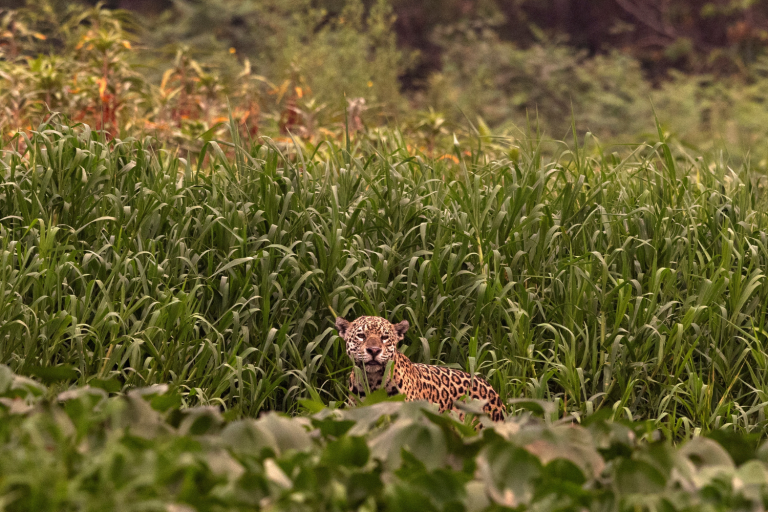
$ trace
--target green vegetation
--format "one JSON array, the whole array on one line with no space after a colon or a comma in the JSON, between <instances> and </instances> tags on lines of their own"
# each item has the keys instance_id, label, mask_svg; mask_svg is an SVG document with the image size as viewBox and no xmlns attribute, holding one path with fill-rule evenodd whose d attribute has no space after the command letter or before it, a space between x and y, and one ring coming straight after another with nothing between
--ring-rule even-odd
<instances>
[{"instance_id":1,"label":"green vegetation","mask_svg":"<svg viewBox=\"0 0 768 512\"><path fill-rule=\"evenodd\" d=\"M614 418L651 419L675 437L726 427L750 431L764 427L768 371L766 344L767 262L764 179L745 166L733 170L723 162L689 157L663 142L638 148L625 159L574 145L548 160L534 143L507 151L476 139L458 143L452 156L434 160L410 154L395 135L382 132L378 141L361 141L347 149L329 142L309 153L272 144L234 147L210 141L193 161L152 147L152 140L103 141L86 127L74 128L53 119L29 137L19 136L2 160L0 284L0 358L15 371L46 376L45 368L64 366L73 372L63 382L98 385L114 391L165 383L179 389L187 405L217 405L251 417L265 409L297 412L299 397L333 404L346 400L346 380L351 364L333 329L334 316L370 314L409 320L412 326L401 349L414 361L452 365L487 376L504 399L524 397L553 401L559 413L583 417L605 408Z\"/></svg>"},{"instance_id":2,"label":"green vegetation","mask_svg":"<svg viewBox=\"0 0 768 512\"><path fill-rule=\"evenodd\" d=\"M54 396L38 384L14 375L0 364L0 508L6 510L147 510L151 511L288 510L395 510L618 510L721 511L763 509L768 503L768 454L763 447L755 453L754 439L733 435L718 435L715 440L698 437L677 448L654 438L646 426L593 421L584 427L552 424L525 416L478 436L465 426L421 403L386 402L342 411L323 410L308 417L290 419L274 414L228 422L213 408L177 409L178 397L162 386L135 390L122 397L109 398L99 389L81 389Z\"/></svg>"},{"instance_id":3,"label":"green vegetation","mask_svg":"<svg viewBox=\"0 0 768 512\"><path fill-rule=\"evenodd\" d=\"M544 36L525 46L502 36L505 20L492 5L484 15L430 20L445 65L425 75L417 88L400 88L426 56L413 54L394 37L399 2L279 0L175 2L173 11L145 21L122 12L52 0L29 0L27 7L0 14L0 510L351 510L502 510L754 510L768 505L768 451L762 447L768 403L768 155L766 151L768 67L762 44L732 52L729 62L744 63L743 72L721 77L675 74L651 85L634 52L588 54ZM346 407L351 363L334 329L334 317L367 314L411 322L401 349L412 361L452 366L487 378L509 406L508 421L480 433L421 404L401 404L374 395L360 408ZM706 72L702 40L690 38L690 62ZM757 15L748 3L710 16ZM551 140L571 131L573 142Z\"/></svg>"},{"instance_id":4,"label":"green vegetation","mask_svg":"<svg viewBox=\"0 0 768 512\"><path fill-rule=\"evenodd\" d=\"M153 29L141 33L136 20L124 12L97 8L88 9L75 3L38 0L20 9L0 13L0 80L0 126L6 141L18 131L36 126L50 112L60 112L116 137L149 134L162 141L198 151L203 141L216 137L228 137L226 122L230 114L238 121L238 131L243 138L254 138L261 134L286 136L288 132L314 143L340 131L347 95L354 126L362 125L362 117L377 125L380 117L398 111L403 104L397 79L405 64L391 31L391 8L382 0L366 11L360 1L350 1L338 20L327 24L323 10L312 8L309 0L249 2L245 5L202 3L195 5L179 4L181 11L170 25L162 18ZM233 16L243 21L239 29L226 26ZM227 33L226 41L213 38L213 33Z\"/></svg>"},{"instance_id":5,"label":"green vegetation","mask_svg":"<svg viewBox=\"0 0 768 512\"><path fill-rule=\"evenodd\" d=\"M31 130L53 111L119 138L153 136L161 142L197 152L207 139L230 139L227 122L231 112L243 140L256 140L263 135L290 142L289 134L315 145L329 138L343 142L346 107L352 132L373 130L390 122L409 136L407 143L434 157L436 148L449 146L454 133L470 135L474 125L484 133L525 140L520 128L533 121L547 137L566 138L574 117L578 133L591 132L605 144L654 141L654 105L666 136L698 153L728 152L735 161L749 160L756 170L768 170L766 98L768 87L768 57L763 50L768 35L736 21L742 14L758 24L763 9L728 1L729 7L709 5L708 20L718 19L755 44L716 52L709 41L700 45L713 53L689 55L698 71L714 71L703 62L729 62L726 68L740 70L730 74L685 74L671 70L662 80L650 81L642 66L650 66L645 46L636 52L607 51L592 55L531 27L510 32L509 19L490 3L459 19L445 11L430 22L430 41L440 52L442 64L404 90L399 78L413 71L425 56L397 43L395 13L404 9L400 2L349 0L209 0L173 2L172 10L147 20L128 13L55 0L27 0L25 8L0 11L0 128L5 143L20 130ZM531 31L539 35L524 44L510 36ZM678 43L668 40L672 54L685 46L686 35ZM710 33L705 21L701 21L702 36ZM694 7L677 10L693 14Z\"/></svg>"}]
</instances>

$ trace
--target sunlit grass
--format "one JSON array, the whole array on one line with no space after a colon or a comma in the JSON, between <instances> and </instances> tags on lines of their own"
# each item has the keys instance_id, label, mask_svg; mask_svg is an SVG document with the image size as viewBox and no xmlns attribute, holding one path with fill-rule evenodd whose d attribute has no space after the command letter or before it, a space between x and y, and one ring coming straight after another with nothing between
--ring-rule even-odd
<instances>
[{"instance_id":1,"label":"sunlit grass","mask_svg":"<svg viewBox=\"0 0 768 512\"><path fill-rule=\"evenodd\" d=\"M400 137L348 149L326 144L315 154L283 153L269 144L233 147L210 143L201 155L181 155L158 148L151 139L109 142L84 127L72 128L53 121L28 138L19 135L3 152L0 206L0 361L15 369L69 365L77 372L71 382L121 388L167 382L181 389L187 404L218 404L238 415L255 415L266 408L297 412L299 398L344 401L350 362L333 328L335 315L377 314L412 324L402 350L414 361L451 365L485 375L506 400L527 396L554 401L559 414L587 415L606 409L618 418L650 419L679 436L730 425L749 430L763 428L768 394L765 267L768 260L764 178L743 167L731 169L723 159L686 156L662 143L622 156L566 146L551 159L534 143L520 147L513 162L468 140L451 157L433 160L411 155Z\"/></svg>"}]
</instances>

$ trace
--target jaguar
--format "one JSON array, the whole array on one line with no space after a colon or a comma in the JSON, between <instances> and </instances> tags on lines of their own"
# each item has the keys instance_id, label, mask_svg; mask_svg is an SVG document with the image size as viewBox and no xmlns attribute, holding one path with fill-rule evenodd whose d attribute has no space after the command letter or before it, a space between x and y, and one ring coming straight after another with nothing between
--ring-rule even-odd
<instances>
[{"instance_id":1,"label":"jaguar","mask_svg":"<svg viewBox=\"0 0 768 512\"><path fill-rule=\"evenodd\" d=\"M342 317L336 318L335 325L339 335L346 342L346 351L368 382L360 382L353 371L350 376L350 392L360 397L366 397L366 389L373 391L384 387L389 395L404 394L408 401L425 400L438 405L441 412L455 410L463 422L464 413L455 406L456 400L463 396L484 401L483 411L494 421L503 420L506 410L498 394L484 378L460 370L413 362L396 348L409 329L409 322L404 320L394 325L384 318L375 316L361 316L351 322ZM385 369L389 361L393 361L391 374L385 378Z\"/></svg>"}]
</instances>

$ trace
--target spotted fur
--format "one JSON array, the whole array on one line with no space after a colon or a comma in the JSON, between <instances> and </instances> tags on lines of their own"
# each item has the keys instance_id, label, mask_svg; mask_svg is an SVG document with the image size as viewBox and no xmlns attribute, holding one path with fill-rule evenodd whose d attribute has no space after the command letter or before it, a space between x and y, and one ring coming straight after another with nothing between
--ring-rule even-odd
<instances>
[{"instance_id":1,"label":"spotted fur","mask_svg":"<svg viewBox=\"0 0 768 512\"><path fill-rule=\"evenodd\" d=\"M498 394L482 377L474 376L459 370L411 362L408 357L397 350L397 343L403 340L410 324L405 320L394 325L382 317L362 316L351 322L340 317L336 319L336 327L340 336L346 341L346 350L356 365L363 368L368 380L368 388L373 391L382 387L385 367L388 361L394 361L392 376L384 386L390 396L401 393L406 395L407 401L424 400L437 404L441 411L455 410L463 420L464 414L453 405L457 399L465 395L471 398L486 401L483 409L493 421L503 420L505 408ZM354 371L350 376L350 391L360 396L365 396L365 386L356 380Z\"/></svg>"}]
</instances>

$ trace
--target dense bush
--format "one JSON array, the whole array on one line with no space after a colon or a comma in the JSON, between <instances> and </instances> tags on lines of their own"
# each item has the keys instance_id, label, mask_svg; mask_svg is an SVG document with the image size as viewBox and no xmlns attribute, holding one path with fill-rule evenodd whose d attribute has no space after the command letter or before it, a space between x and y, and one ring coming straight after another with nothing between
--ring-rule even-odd
<instances>
[{"instance_id":1,"label":"dense bush","mask_svg":"<svg viewBox=\"0 0 768 512\"><path fill-rule=\"evenodd\" d=\"M765 448L755 452L755 440L735 435L718 435L721 444L699 436L677 448L659 439L646 426L592 421L585 427L549 423L523 414L478 435L451 417L437 415L435 407L424 403L384 402L344 411L323 409L307 417L287 418L272 413L255 420L228 421L214 408L178 409L178 397L165 386L134 390L122 397L108 398L101 389L83 388L53 396L36 382L14 375L0 364L0 506L4 510L150 510L167 511L250 510L503 510L756 510L768 505L768 463Z\"/></svg>"},{"instance_id":2,"label":"dense bush","mask_svg":"<svg viewBox=\"0 0 768 512\"><path fill-rule=\"evenodd\" d=\"M550 137L560 140L567 137L573 122L579 132L591 132L605 142L624 143L650 139L655 132L654 111L658 114L668 135L698 152L725 151L735 156L750 154L763 171L768 167L763 141L768 137L768 112L765 107L765 93L768 89L767 60L762 56L740 76L720 77L670 72L668 79L655 86L645 79L639 62L627 55L617 52L589 57L586 52L545 39L524 49L499 37L492 21L471 21L443 27L435 35L435 41L443 50L444 65L442 71L432 74L422 100L445 114L454 126L466 124L465 115L473 122L479 117L498 132L525 139L525 127L530 125Z\"/></svg>"},{"instance_id":3,"label":"dense bush","mask_svg":"<svg viewBox=\"0 0 768 512\"><path fill-rule=\"evenodd\" d=\"M556 138L563 138L570 128L572 114L577 115L579 131L591 130L597 136L611 138L627 134L638 134L648 127L652 118L648 97L651 87L644 81L638 62L619 54L592 58L567 46L545 43L522 49L509 42L500 40L491 27L475 23L446 28L439 33L437 39L444 48L445 67L431 78L429 101L441 110L451 112L456 105L472 117L477 114L492 126L509 125L525 126L527 116L544 132Z\"/></svg>"},{"instance_id":4,"label":"dense bush","mask_svg":"<svg viewBox=\"0 0 768 512\"><path fill-rule=\"evenodd\" d=\"M590 131L606 143L628 143L654 139L653 106L669 136L698 152L727 149L734 157L749 158L762 169L768 168L768 155L760 141L768 136L764 93L768 88L765 57L754 57L742 72L728 77L674 74L653 86L643 75L640 63L628 54L617 52L592 56L541 34L537 43L522 47L498 35L505 18L497 9L459 23L441 22L431 37L442 56L442 66L419 82L421 89L400 91L400 78L418 57L396 47L391 5L383 0L366 6L359 0L345 0L331 13L305 0L251 2L228 0L174 3L173 10L154 20L138 20L126 13L52 0L28 0L28 7L1 12L0 57L0 126L6 141L18 130L36 127L50 111L59 111L119 138L149 134L166 143L196 152L210 138L230 138L225 123L232 115L242 138L298 136L315 144L327 138L342 140L345 123L355 132L396 120L398 128L408 133L410 143L431 154L436 144L449 145L452 132L509 135L521 140L538 131L550 138L563 139L574 121L579 132Z\"/></svg>"},{"instance_id":5,"label":"dense bush","mask_svg":"<svg viewBox=\"0 0 768 512\"><path fill-rule=\"evenodd\" d=\"M126 13L97 8L91 9L39 0L24 8L4 13L5 31L0 41L0 97L5 107L0 113L0 127L6 137L37 124L51 111L63 112L114 136L143 133L191 149L200 149L195 140L229 136L222 124L230 115L239 121L241 136L252 138L264 133L274 136L290 133L315 140L338 132L344 121L344 108L349 106L352 125L362 128L360 116L368 109L370 119L377 124L379 114L397 113L402 103L397 79L406 62L394 43L391 8L382 0L366 12L359 0L349 0L339 18L329 22L323 10L313 9L308 1L178 3L172 24L163 18L142 32Z\"/></svg>"},{"instance_id":6,"label":"dense bush","mask_svg":"<svg viewBox=\"0 0 768 512\"><path fill-rule=\"evenodd\" d=\"M331 103L334 110L342 105L341 92L352 98L365 96L370 103L379 103L389 111L395 111L401 101L397 79L406 63L398 48L391 27L394 20L389 2L377 0L366 10L361 0L347 0L339 3L344 7L334 17L308 0L245 2L215 0L203 2L179 2L164 16L152 21L154 29L147 32L145 39L150 48L175 50L181 44L189 48L197 59L216 68L222 68L221 57L231 50L249 59L256 72L280 85L283 79L293 79L293 86L306 85L319 103Z\"/></svg>"}]
</instances>

